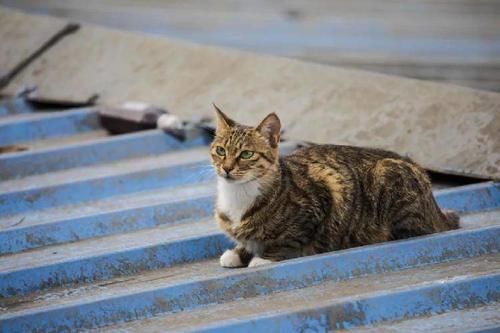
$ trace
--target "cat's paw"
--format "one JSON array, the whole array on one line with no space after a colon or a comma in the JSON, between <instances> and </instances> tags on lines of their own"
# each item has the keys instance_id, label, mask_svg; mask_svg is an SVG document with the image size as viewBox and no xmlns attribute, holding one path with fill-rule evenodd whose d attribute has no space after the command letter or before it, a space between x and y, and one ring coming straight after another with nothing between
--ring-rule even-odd
<instances>
[{"instance_id":1,"label":"cat's paw","mask_svg":"<svg viewBox=\"0 0 500 333\"><path fill-rule=\"evenodd\" d=\"M263 265L271 264L273 261L265 259L256 256L254 257L253 257L248 266L249 267L255 267Z\"/></svg>"},{"instance_id":2,"label":"cat's paw","mask_svg":"<svg viewBox=\"0 0 500 333\"><path fill-rule=\"evenodd\" d=\"M226 250L222 255L220 258L220 265L223 267L233 268L236 267L240 267L244 266L238 254L235 250Z\"/></svg>"}]
</instances>

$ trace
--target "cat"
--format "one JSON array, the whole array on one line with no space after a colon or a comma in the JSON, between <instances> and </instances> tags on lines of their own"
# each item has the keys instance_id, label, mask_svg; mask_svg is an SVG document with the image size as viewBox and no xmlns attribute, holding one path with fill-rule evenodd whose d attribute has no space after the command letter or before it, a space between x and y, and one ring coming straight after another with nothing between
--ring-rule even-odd
<instances>
[{"instance_id":1,"label":"cat","mask_svg":"<svg viewBox=\"0 0 500 333\"><path fill-rule=\"evenodd\" d=\"M217 174L217 196L215 208L215 219L219 226L236 244L234 249L226 250L219 260L222 267L252 267L292 258L387 241L451 230L459 227L459 216L451 211L442 211L434 200L430 181L424 169L410 159L388 151L348 146L312 144L298 149L288 156L280 159L279 150L281 123L277 115L272 113L265 117L257 127L244 126L231 119L214 105L217 118L217 124L214 139L210 146L211 160Z\"/></svg>"}]
</instances>

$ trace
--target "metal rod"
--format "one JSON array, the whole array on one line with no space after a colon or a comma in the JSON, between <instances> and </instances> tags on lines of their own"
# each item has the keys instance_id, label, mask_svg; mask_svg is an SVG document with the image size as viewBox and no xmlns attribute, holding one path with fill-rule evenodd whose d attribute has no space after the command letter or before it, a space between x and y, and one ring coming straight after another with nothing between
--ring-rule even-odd
<instances>
[{"instance_id":1,"label":"metal rod","mask_svg":"<svg viewBox=\"0 0 500 333\"><path fill-rule=\"evenodd\" d=\"M66 36L75 32L80 28L80 24L76 23L68 23L65 27L55 34L40 47L29 56L16 65L13 69L8 72L7 74L0 78L0 89L6 87L15 76L16 76L25 68L37 58L63 38Z\"/></svg>"}]
</instances>

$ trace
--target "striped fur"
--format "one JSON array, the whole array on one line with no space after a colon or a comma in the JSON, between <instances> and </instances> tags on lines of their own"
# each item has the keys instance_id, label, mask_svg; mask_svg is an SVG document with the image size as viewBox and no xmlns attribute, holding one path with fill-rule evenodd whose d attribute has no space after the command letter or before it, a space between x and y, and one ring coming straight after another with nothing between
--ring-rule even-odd
<instances>
[{"instance_id":1,"label":"striped fur","mask_svg":"<svg viewBox=\"0 0 500 333\"><path fill-rule=\"evenodd\" d=\"M215 138L211 146L212 163L218 175L219 185L215 216L219 227L238 244L230 254L241 258L224 258L232 265L225 265L221 257L221 265L233 267L235 262L240 266L252 266L296 257L439 232L458 228L458 216L452 212L442 212L437 205L432 194L430 181L424 170L413 161L388 151L336 145L312 145L297 150L290 156L279 158L278 149L280 126L278 117L274 114L268 115L258 127L248 127L236 123L217 109L218 124ZM243 159L240 154L244 150L255 152L250 159ZM225 156L217 154L217 147L223 147Z\"/></svg>"}]
</instances>

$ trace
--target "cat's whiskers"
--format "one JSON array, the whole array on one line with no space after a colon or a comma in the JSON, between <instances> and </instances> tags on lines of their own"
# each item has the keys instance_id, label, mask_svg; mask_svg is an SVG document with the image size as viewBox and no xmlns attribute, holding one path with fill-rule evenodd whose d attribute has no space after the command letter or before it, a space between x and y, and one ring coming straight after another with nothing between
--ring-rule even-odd
<instances>
[{"instance_id":1,"label":"cat's whiskers","mask_svg":"<svg viewBox=\"0 0 500 333\"><path fill-rule=\"evenodd\" d=\"M214 170L212 165L208 164L193 164L195 165L190 165L184 166L185 169L189 171L188 174L188 180L191 181L205 181L213 178L214 175L216 175L216 171Z\"/></svg>"}]
</instances>

